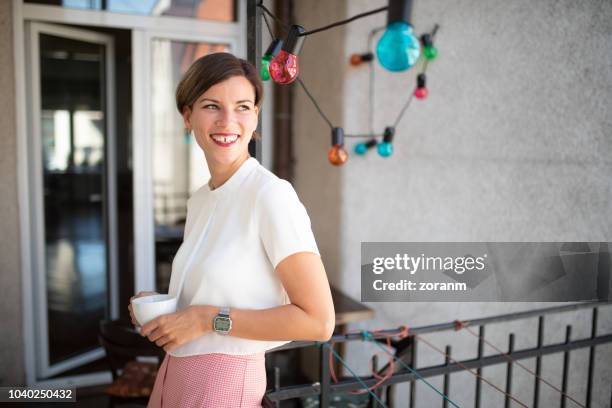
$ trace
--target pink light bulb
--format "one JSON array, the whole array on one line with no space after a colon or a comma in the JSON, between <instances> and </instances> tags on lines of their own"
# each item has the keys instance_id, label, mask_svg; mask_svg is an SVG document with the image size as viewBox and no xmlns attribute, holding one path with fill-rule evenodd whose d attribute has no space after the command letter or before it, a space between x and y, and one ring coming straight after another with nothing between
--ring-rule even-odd
<instances>
[{"instance_id":1,"label":"pink light bulb","mask_svg":"<svg viewBox=\"0 0 612 408\"><path fill-rule=\"evenodd\" d=\"M292 25L283 43L281 51L270 61L269 70L270 75L275 82L279 84L291 84L299 75L298 56L304 41L305 36L301 35L305 32L304 28L298 25Z\"/></svg>"},{"instance_id":2,"label":"pink light bulb","mask_svg":"<svg viewBox=\"0 0 612 408\"><path fill-rule=\"evenodd\" d=\"M298 57L282 49L279 54L270 62L269 71L271 76L274 81L280 84L288 84L294 81L297 77L299 73Z\"/></svg>"}]
</instances>

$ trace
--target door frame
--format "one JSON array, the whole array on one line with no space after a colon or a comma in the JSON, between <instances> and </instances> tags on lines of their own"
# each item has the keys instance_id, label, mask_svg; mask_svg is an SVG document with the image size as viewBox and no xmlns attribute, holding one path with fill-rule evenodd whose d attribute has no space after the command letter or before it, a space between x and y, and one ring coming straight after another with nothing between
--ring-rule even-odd
<instances>
[{"instance_id":1,"label":"door frame","mask_svg":"<svg viewBox=\"0 0 612 408\"><path fill-rule=\"evenodd\" d=\"M38 376L46 378L98 359L105 354L101 347L51 365L49 359L47 297L44 206L42 148L41 137L41 83L39 34L46 34L105 46L105 138L104 147L105 153L103 183L106 201L103 207L103 218L107 255L108 287L111 319L118 318L117 228L116 180L115 155L110 153L115 152L114 71L114 38L109 35L86 30L38 22L27 22L26 27L28 35L28 73L30 88L28 94L29 110L27 139L29 148L30 178L30 196L31 200L30 215L32 231L31 242L34 256L32 260L32 278L35 307L34 315L37 370Z\"/></svg>"},{"instance_id":2,"label":"door frame","mask_svg":"<svg viewBox=\"0 0 612 408\"><path fill-rule=\"evenodd\" d=\"M22 298L23 354L26 385L62 385L87 386L110 382L111 378L110 373L104 372L66 377L50 380L39 377L37 372L35 307L34 284L34 256L37 252L37 247L31 243L38 233L30 219L33 202L29 181L34 175L29 163L30 157L27 137L29 113L27 95L29 91L27 81L26 47L27 33L25 29L26 22L44 22L62 24L71 24L84 26L118 28L140 31L136 36L141 36L148 30L202 40L207 37L233 37L237 39L235 46L235 54L244 58L246 54L247 25L246 20L246 2L238 0L238 22L227 23L174 17L159 17L132 15L103 11L74 9L34 4L24 4L22 0L12 0L14 68L16 120L18 198L19 207L21 284ZM142 62L136 58L142 56L142 51L132 47L132 58L134 65ZM136 117L137 106L133 106L133 123L137 126ZM140 248L135 248L136 252L148 251L147 247L144 243ZM154 239L153 230L148 232L152 244ZM139 231L135 224L135 234ZM133 96L138 90L134 87ZM272 98L266 98L269 104ZM141 266L140 275L144 274Z\"/></svg>"}]
</instances>

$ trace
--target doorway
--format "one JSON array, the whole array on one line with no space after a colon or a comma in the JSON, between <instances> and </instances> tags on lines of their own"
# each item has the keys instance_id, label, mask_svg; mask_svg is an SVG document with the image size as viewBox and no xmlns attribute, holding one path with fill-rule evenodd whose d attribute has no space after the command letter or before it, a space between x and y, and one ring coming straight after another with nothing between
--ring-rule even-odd
<instances>
[{"instance_id":1,"label":"doorway","mask_svg":"<svg viewBox=\"0 0 612 408\"><path fill-rule=\"evenodd\" d=\"M102 33L58 25L31 22L27 26L28 37L29 128L28 137L32 199L31 214L34 240L33 275L35 325L38 377L47 378L98 359L104 354L97 341L98 320L117 317L118 311L116 173L115 168L114 37Z\"/></svg>"}]
</instances>

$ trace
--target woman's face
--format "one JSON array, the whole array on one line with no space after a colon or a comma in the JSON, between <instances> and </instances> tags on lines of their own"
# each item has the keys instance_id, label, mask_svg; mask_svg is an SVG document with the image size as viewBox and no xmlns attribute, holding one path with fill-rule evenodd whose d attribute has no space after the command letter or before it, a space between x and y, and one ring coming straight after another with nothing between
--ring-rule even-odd
<instances>
[{"instance_id":1,"label":"woman's face","mask_svg":"<svg viewBox=\"0 0 612 408\"><path fill-rule=\"evenodd\" d=\"M224 164L230 164L248 155L248 145L257 126L258 120L258 109L255 105L255 93L253 85L243 76L234 76L211 87L200 96L193 105L192 109L185 108L183 115L186 127L193 130L197 142L203 151L209 165Z\"/></svg>"}]
</instances>

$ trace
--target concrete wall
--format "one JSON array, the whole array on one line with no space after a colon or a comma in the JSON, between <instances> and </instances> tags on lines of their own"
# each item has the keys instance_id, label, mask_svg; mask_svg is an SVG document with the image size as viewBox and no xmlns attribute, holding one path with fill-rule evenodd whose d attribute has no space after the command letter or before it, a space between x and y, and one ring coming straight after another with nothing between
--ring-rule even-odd
<instances>
[{"instance_id":1,"label":"concrete wall","mask_svg":"<svg viewBox=\"0 0 612 408\"><path fill-rule=\"evenodd\" d=\"M0 328L0 385L16 385L25 382L25 372L23 360L23 346L22 325L20 251L19 241L20 237L17 186L17 150L15 112L15 94L12 7L11 1L1 1L0 6L0 87L1 91L0 96L0 140L0 308L2 312L2 321Z\"/></svg>"},{"instance_id":2,"label":"concrete wall","mask_svg":"<svg viewBox=\"0 0 612 408\"><path fill-rule=\"evenodd\" d=\"M604 0L583 1L467 1L416 0L413 15L417 33L431 29L436 22L442 25L436 39L440 55L428 68L429 99L414 102L396 129L394 157L382 160L374 151L362 158L353 154L343 169L328 165L329 131L303 92L297 90L295 119L297 167L295 185L310 214L331 282L356 299L360 299L360 242L365 241L608 241L612 240L612 114L612 3ZM333 30L307 37L301 57L301 74L331 120L351 134L368 131L368 68L348 65L351 53L367 51L367 35L371 29L386 24L385 12ZM376 320L354 325L351 329L389 327L401 324L415 326L544 307L552 304L511 303L369 303L376 312ZM379 131L394 121L415 83L416 72L388 73L376 61L375 128ZM310 29L385 5L385 0L295 2L297 21ZM574 323L574 338L589 336L589 313L579 311L547 320L546 342L562 341L567 323ZM535 345L535 321L491 327L487 337L505 349L509 332L517 333L516 348ZM612 344L598 348L594 406L609 406L612 371L599 361L612 361ZM586 351L573 352L569 394L583 400L586 381ZM458 358L473 356L475 341L461 332L431 337L439 347L452 343ZM473 377L468 373L453 375L451 391L459 405L473 405ZM367 356L378 349L354 343L347 349L349 363L365 375L368 371ZM533 377L515 369L514 393L531 406ZM561 356L547 358L543 374L559 387ZM421 384L417 388L421 407L440 403L439 397ZM483 386L484 406L501 406L504 397L490 387ZM443 357L421 345L420 364L443 363ZM601 310L600 333L612 332L612 308ZM505 383L505 365L485 370L485 374L503 387ZM545 406L558 406L559 394L544 386L541 395ZM408 388L400 387L405 402ZM431 382L441 388L441 381Z\"/></svg>"}]
</instances>

